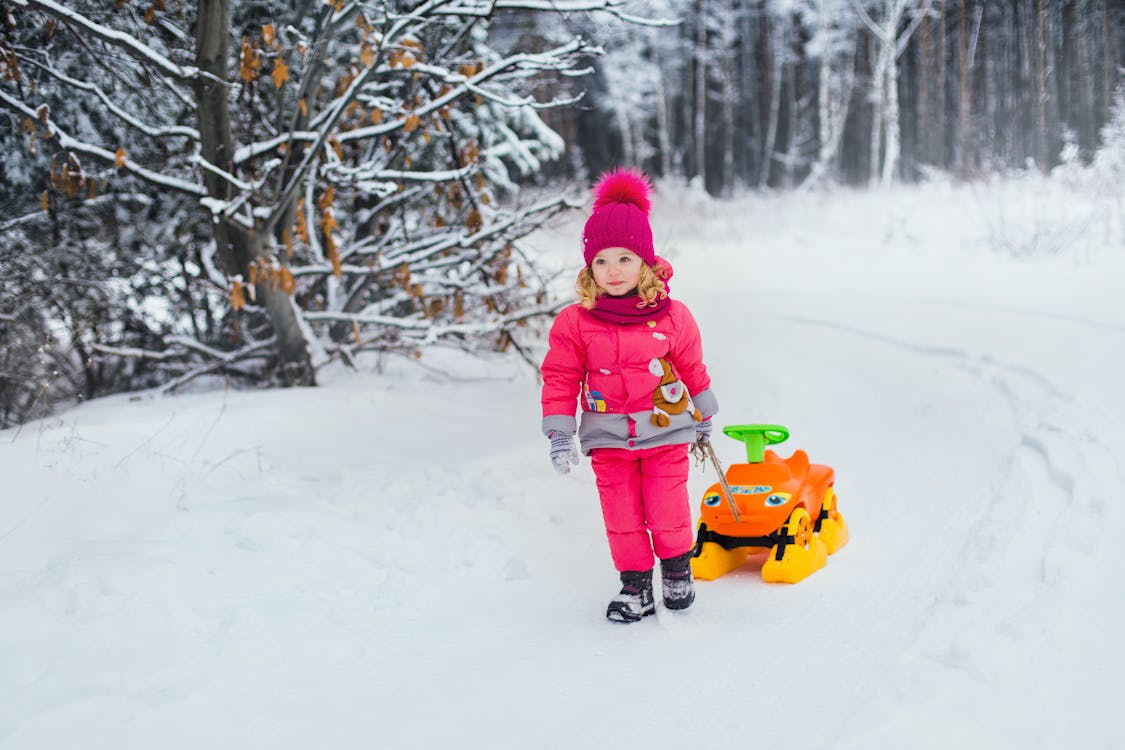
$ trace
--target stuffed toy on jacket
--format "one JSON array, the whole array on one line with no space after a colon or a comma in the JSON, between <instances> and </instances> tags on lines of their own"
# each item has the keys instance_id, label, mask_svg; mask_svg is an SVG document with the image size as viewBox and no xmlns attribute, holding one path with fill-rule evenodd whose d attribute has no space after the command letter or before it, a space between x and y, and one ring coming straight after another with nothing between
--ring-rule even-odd
<instances>
[{"instance_id":1,"label":"stuffed toy on jacket","mask_svg":"<svg viewBox=\"0 0 1125 750\"><path fill-rule=\"evenodd\" d=\"M661 377L660 383L653 393L653 413L650 419L653 425L664 428L671 425L671 416L680 414L688 412L696 422L700 422L703 418L699 410L695 408L694 404L682 381L675 375L669 362L661 358L654 358L650 363L649 369L653 374Z\"/></svg>"}]
</instances>

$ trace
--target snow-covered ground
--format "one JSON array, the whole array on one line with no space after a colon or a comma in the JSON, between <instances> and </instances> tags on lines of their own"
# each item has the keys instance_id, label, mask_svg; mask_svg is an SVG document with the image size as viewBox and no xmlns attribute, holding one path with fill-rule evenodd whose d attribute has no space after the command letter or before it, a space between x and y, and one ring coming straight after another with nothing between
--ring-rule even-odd
<instances>
[{"instance_id":1,"label":"snow-covered ground","mask_svg":"<svg viewBox=\"0 0 1125 750\"><path fill-rule=\"evenodd\" d=\"M823 570L796 586L764 585L752 567L700 585L696 607L627 626L607 624L603 608L616 588L588 462L565 479L552 473L539 426L537 381L526 365L431 351L421 362L391 359L383 374L331 371L319 389L108 398L0 434L0 748L574 748L586 747L999 748L1120 748L1124 734L1115 720L1125 651L1119 629L1125 613L1125 474L1119 464L1125 447L1125 267L1120 196L1093 196L1062 183L1021 179L971 187L941 186L710 201L665 185L653 218L659 250L676 265L672 291L696 312L721 408L719 423L782 422L814 461L832 465L852 540ZM578 263L579 216L532 242L541 264L566 271L562 294ZM719 436L716 445L725 463L740 460L742 446ZM694 499L714 480L699 467L690 480Z\"/></svg>"}]
</instances>

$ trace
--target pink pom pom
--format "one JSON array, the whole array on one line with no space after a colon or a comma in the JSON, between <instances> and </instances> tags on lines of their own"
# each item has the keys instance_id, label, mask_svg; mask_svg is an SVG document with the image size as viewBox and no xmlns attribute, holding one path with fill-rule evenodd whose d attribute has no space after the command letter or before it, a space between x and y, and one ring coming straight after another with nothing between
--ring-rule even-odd
<instances>
[{"instance_id":1,"label":"pink pom pom","mask_svg":"<svg viewBox=\"0 0 1125 750\"><path fill-rule=\"evenodd\" d=\"M651 185L644 173L637 170L621 169L603 174L595 187L594 208L611 203L623 203L630 204L638 208L647 215L650 209L649 193L651 189Z\"/></svg>"}]
</instances>

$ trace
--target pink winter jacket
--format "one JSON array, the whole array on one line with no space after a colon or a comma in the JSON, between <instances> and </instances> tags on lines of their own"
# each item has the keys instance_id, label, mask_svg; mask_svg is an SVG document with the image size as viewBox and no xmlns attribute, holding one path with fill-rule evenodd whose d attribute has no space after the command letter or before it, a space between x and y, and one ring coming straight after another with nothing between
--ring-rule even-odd
<instances>
[{"instance_id":1,"label":"pink winter jacket","mask_svg":"<svg viewBox=\"0 0 1125 750\"><path fill-rule=\"evenodd\" d=\"M660 366L653 361L662 358L668 361L705 418L718 412L717 400L710 390L710 379L702 359L702 342L697 324L685 305L672 299L667 313L653 322L621 324L600 320L576 303L560 311L549 335L549 349L541 367L543 379L542 402L544 435L554 431L576 433L576 401L582 408L582 423L578 432L583 451L588 454L595 447L639 448L694 442L694 421L689 411L671 416L670 427L653 426L654 392L660 383Z\"/></svg>"}]
</instances>

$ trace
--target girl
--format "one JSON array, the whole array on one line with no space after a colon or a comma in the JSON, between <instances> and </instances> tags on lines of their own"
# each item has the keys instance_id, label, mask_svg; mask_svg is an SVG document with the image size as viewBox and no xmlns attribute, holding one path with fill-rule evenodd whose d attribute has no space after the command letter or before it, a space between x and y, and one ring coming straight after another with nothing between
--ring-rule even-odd
<instances>
[{"instance_id":1,"label":"girl","mask_svg":"<svg viewBox=\"0 0 1125 750\"><path fill-rule=\"evenodd\" d=\"M717 404L704 363L699 329L685 305L669 297L670 264L655 256L649 220L649 183L640 171L620 170L602 176L595 189L595 204L583 232L585 266L577 280L578 303L563 309L554 322L542 368L543 433L550 439L550 456L555 469L564 475L579 458L574 444L576 400L581 394L582 419L578 437L595 473L611 555L624 586L608 606L608 620L631 623L655 612L652 582L654 554L661 559L663 600L668 609L687 609L695 598L690 566L693 538L687 489L688 445L694 440L708 440Z\"/></svg>"}]
</instances>

